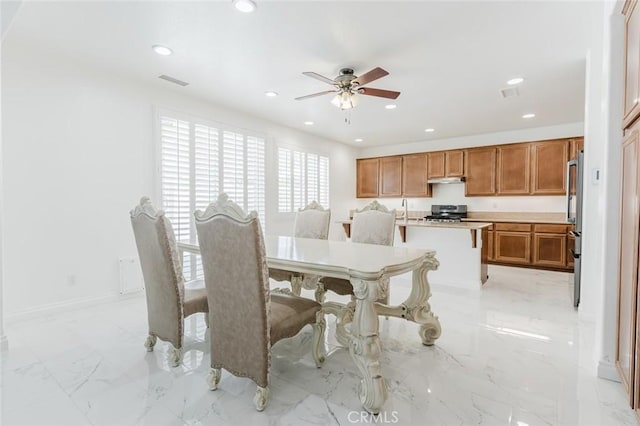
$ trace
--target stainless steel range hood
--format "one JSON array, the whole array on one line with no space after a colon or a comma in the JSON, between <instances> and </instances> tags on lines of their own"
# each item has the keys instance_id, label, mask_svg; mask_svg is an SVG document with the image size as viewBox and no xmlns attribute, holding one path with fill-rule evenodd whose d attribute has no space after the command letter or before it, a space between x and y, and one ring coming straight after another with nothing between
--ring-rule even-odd
<instances>
[{"instance_id":1,"label":"stainless steel range hood","mask_svg":"<svg viewBox=\"0 0 640 426\"><path fill-rule=\"evenodd\" d=\"M430 179L426 182L429 184L457 184L466 182L464 177L448 177L446 178L436 178Z\"/></svg>"}]
</instances>

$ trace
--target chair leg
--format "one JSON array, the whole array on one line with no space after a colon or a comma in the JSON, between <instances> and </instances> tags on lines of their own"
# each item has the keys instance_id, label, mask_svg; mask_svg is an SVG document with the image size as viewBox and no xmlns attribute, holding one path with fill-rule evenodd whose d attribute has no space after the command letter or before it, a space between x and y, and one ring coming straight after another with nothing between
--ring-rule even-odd
<instances>
[{"instance_id":1,"label":"chair leg","mask_svg":"<svg viewBox=\"0 0 640 426\"><path fill-rule=\"evenodd\" d=\"M336 339L341 345L345 347L349 347L350 341L350 332L346 329L345 325L351 323L353 319L355 311L355 297L352 295L352 299L347 305L342 308L336 318Z\"/></svg>"},{"instance_id":2,"label":"chair leg","mask_svg":"<svg viewBox=\"0 0 640 426\"><path fill-rule=\"evenodd\" d=\"M210 324L209 313L207 312L205 312L204 315L205 322L207 329L210 328Z\"/></svg>"},{"instance_id":3,"label":"chair leg","mask_svg":"<svg viewBox=\"0 0 640 426\"><path fill-rule=\"evenodd\" d=\"M148 352L152 352L157 341L157 337L153 335L149 335L146 340L144 345L147 351Z\"/></svg>"},{"instance_id":4,"label":"chair leg","mask_svg":"<svg viewBox=\"0 0 640 426\"><path fill-rule=\"evenodd\" d=\"M182 349L173 347L169 350L168 361L170 366L173 367L177 367L181 364L182 358Z\"/></svg>"},{"instance_id":5,"label":"chair leg","mask_svg":"<svg viewBox=\"0 0 640 426\"><path fill-rule=\"evenodd\" d=\"M221 377L221 369L219 368L212 368L208 376L207 380L209 387L211 391L217 390L217 387Z\"/></svg>"},{"instance_id":6,"label":"chair leg","mask_svg":"<svg viewBox=\"0 0 640 426\"><path fill-rule=\"evenodd\" d=\"M320 368L325 360L324 351L324 337L326 326L326 322L324 312L321 310L316 313L316 323L312 325L313 331L312 354L317 368Z\"/></svg>"},{"instance_id":7,"label":"chair leg","mask_svg":"<svg viewBox=\"0 0 640 426\"><path fill-rule=\"evenodd\" d=\"M268 400L268 387L264 387L257 386L256 392L253 400L257 411L263 411L265 408L267 404Z\"/></svg>"}]
</instances>

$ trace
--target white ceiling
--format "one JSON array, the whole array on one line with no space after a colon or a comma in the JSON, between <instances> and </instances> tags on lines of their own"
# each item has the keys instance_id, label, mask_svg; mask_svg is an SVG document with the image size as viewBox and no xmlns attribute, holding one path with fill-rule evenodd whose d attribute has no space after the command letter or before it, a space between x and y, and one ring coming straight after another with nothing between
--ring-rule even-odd
<instances>
[{"instance_id":1,"label":"white ceiling","mask_svg":"<svg viewBox=\"0 0 640 426\"><path fill-rule=\"evenodd\" d=\"M357 146L389 144L545 126L583 121L584 112L585 59L597 21L599 2L525 2L517 1L417 2L274 2L258 1L258 10L251 15L235 11L230 2L25 2L4 41L37 43L66 55L77 55L106 69L196 96L284 125ZM345 113L330 104L331 95L300 101L293 98L332 88L300 73L311 71L333 78L340 68L350 66L359 75L379 65L391 74L366 86L401 91L396 110L385 110L388 100L363 96L345 125ZM510 77L525 77L518 98L501 99L499 91ZM184 89L157 79L163 73L191 83ZM159 43L174 49L173 56L159 57L149 47ZM271 89L280 95L269 99L262 94ZM520 116L531 111L538 116L526 121ZM429 134L423 131L430 126L437 131ZM315 126L304 126L306 120L315 121ZM354 138L363 138L365 142L355 143Z\"/></svg>"}]
</instances>

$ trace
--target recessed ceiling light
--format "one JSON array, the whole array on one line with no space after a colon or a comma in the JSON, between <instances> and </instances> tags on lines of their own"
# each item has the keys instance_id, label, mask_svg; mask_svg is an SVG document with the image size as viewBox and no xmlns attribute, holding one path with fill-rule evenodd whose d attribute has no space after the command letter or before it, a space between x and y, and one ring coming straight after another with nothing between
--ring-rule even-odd
<instances>
[{"instance_id":1,"label":"recessed ceiling light","mask_svg":"<svg viewBox=\"0 0 640 426\"><path fill-rule=\"evenodd\" d=\"M312 121L305 121L304 124L308 126L314 125L314 122Z\"/></svg>"},{"instance_id":2,"label":"recessed ceiling light","mask_svg":"<svg viewBox=\"0 0 640 426\"><path fill-rule=\"evenodd\" d=\"M398 106L394 104L389 104L384 107L387 109L394 109Z\"/></svg>"},{"instance_id":3,"label":"recessed ceiling light","mask_svg":"<svg viewBox=\"0 0 640 426\"><path fill-rule=\"evenodd\" d=\"M270 97L274 97L278 96L278 93L273 91L268 91L264 93L266 95L264 96Z\"/></svg>"},{"instance_id":4,"label":"recessed ceiling light","mask_svg":"<svg viewBox=\"0 0 640 426\"><path fill-rule=\"evenodd\" d=\"M516 85L521 83L525 80L522 78L514 78L507 81L508 86L509 85Z\"/></svg>"},{"instance_id":5,"label":"recessed ceiling light","mask_svg":"<svg viewBox=\"0 0 640 426\"><path fill-rule=\"evenodd\" d=\"M363 139L361 138L357 138L353 140L356 142L363 142Z\"/></svg>"},{"instance_id":6,"label":"recessed ceiling light","mask_svg":"<svg viewBox=\"0 0 640 426\"><path fill-rule=\"evenodd\" d=\"M430 133L435 131L436 130L432 128L428 128L424 130L426 131L424 132Z\"/></svg>"},{"instance_id":7,"label":"recessed ceiling light","mask_svg":"<svg viewBox=\"0 0 640 426\"><path fill-rule=\"evenodd\" d=\"M153 45L152 48L155 52L156 53L163 56L168 56L172 54L173 53L171 49L165 46L159 45Z\"/></svg>"},{"instance_id":8,"label":"recessed ceiling light","mask_svg":"<svg viewBox=\"0 0 640 426\"><path fill-rule=\"evenodd\" d=\"M532 113L530 113L522 115L522 118L527 119L534 118L536 115Z\"/></svg>"},{"instance_id":9,"label":"recessed ceiling light","mask_svg":"<svg viewBox=\"0 0 640 426\"><path fill-rule=\"evenodd\" d=\"M236 9L242 12L247 13L253 12L257 7L256 3L254 1L250 0L233 0L233 3Z\"/></svg>"}]
</instances>

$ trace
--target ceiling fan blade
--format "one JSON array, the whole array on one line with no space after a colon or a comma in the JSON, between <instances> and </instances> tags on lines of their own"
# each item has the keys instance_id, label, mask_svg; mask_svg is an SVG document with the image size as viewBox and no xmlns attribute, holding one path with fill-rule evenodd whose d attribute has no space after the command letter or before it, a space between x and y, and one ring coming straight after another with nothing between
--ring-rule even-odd
<instances>
[{"instance_id":1,"label":"ceiling fan blade","mask_svg":"<svg viewBox=\"0 0 640 426\"><path fill-rule=\"evenodd\" d=\"M324 95L330 93L334 93L338 91L336 90L328 90L326 91L320 92L295 98L295 100L302 100L319 96Z\"/></svg>"},{"instance_id":2,"label":"ceiling fan blade","mask_svg":"<svg viewBox=\"0 0 640 426\"><path fill-rule=\"evenodd\" d=\"M334 80L328 78L314 72L303 72L303 74L307 76L324 82L329 84L334 85L336 84Z\"/></svg>"},{"instance_id":3,"label":"ceiling fan blade","mask_svg":"<svg viewBox=\"0 0 640 426\"><path fill-rule=\"evenodd\" d=\"M387 71L377 66L376 68L358 77L351 82L356 84L362 86L368 83L383 77L389 74Z\"/></svg>"},{"instance_id":4,"label":"ceiling fan blade","mask_svg":"<svg viewBox=\"0 0 640 426\"><path fill-rule=\"evenodd\" d=\"M392 99L396 99L400 94L400 92L380 89L370 88L359 88L358 93L365 95L380 97Z\"/></svg>"}]
</instances>

